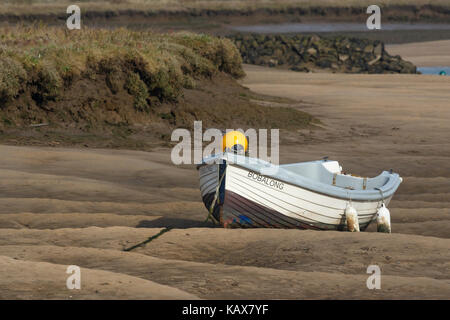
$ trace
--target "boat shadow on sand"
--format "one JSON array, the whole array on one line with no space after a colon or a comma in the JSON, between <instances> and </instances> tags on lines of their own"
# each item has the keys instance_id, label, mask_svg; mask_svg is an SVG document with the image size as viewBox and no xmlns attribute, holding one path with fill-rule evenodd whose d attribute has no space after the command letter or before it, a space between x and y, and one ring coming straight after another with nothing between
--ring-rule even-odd
<instances>
[{"instance_id":1,"label":"boat shadow on sand","mask_svg":"<svg viewBox=\"0 0 450 320\"><path fill-rule=\"evenodd\" d=\"M178 218L172 218L163 217L153 220L143 220L138 223L137 228L172 228L180 229L195 228L221 228L221 226L215 225L211 222L209 222L194 220Z\"/></svg>"}]
</instances>

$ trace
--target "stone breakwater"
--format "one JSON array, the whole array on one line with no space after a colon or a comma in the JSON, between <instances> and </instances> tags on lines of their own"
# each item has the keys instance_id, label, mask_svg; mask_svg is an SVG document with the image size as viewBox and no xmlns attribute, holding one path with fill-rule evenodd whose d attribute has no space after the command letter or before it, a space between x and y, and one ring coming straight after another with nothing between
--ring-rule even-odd
<instances>
[{"instance_id":1,"label":"stone breakwater","mask_svg":"<svg viewBox=\"0 0 450 320\"><path fill-rule=\"evenodd\" d=\"M244 63L274 67L279 66L287 67L293 71L310 72L325 71L343 73L416 73L416 66L398 56L392 56L385 50L383 41L342 37L320 37L316 35L308 36L296 35L292 36L284 35L238 35L231 36L240 52Z\"/></svg>"}]
</instances>

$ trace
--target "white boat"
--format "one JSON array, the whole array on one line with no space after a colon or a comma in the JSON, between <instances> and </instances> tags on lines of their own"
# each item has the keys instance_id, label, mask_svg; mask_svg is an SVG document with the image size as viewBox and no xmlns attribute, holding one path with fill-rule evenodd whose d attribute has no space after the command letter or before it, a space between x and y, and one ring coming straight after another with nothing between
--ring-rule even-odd
<instances>
[{"instance_id":1,"label":"white boat","mask_svg":"<svg viewBox=\"0 0 450 320\"><path fill-rule=\"evenodd\" d=\"M276 166L265 161L227 152L204 159L199 168L201 195L213 221L227 227L293 228L327 230L348 230L348 222L346 218L346 208L351 207L356 210L360 230L364 230L373 221L377 219L377 210L386 207L403 179L398 174L391 171L384 171L379 175L372 178L360 177L344 173L338 162L325 159L316 161L287 164Z\"/></svg>"}]
</instances>

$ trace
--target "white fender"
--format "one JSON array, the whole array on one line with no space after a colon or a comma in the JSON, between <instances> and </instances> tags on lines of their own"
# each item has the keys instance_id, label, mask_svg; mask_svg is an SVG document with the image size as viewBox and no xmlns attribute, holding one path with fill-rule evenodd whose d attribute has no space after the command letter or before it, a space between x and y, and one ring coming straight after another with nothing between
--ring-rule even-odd
<instances>
[{"instance_id":1,"label":"white fender","mask_svg":"<svg viewBox=\"0 0 450 320\"><path fill-rule=\"evenodd\" d=\"M377 232L391 233L391 228L390 213L388 209L386 207L384 203L383 203L381 207L377 210Z\"/></svg>"},{"instance_id":2,"label":"white fender","mask_svg":"<svg viewBox=\"0 0 450 320\"><path fill-rule=\"evenodd\" d=\"M359 224L358 215L356 210L349 202L345 210L346 222L348 230L348 231L353 232L358 232L360 231Z\"/></svg>"}]
</instances>

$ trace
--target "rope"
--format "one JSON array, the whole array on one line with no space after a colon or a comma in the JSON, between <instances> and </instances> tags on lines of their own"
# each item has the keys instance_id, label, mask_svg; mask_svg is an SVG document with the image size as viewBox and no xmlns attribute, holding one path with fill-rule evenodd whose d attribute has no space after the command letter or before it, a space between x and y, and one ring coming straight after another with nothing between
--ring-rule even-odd
<instances>
[{"instance_id":1,"label":"rope","mask_svg":"<svg viewBox=\"0 0 450 320\"><path fill-rule=\"evenodd\" d=\"M380 188L376 187L375 190L378 190L380 192L381 196L381 205L384 205L385 204L384 200L384 196L382 190Z\"/></svg>"},{"instance_id":2,"label":"rope","mask_svg":"<svg viewBox=\"0 0 450 320\"><path fill-rule=\"evenodd\" d=\"M217 201L220 187L222 183L224 176L225 178L225 172L227 171L224 171L220 179L219 180L218 186L217 186L213 201L210 206L208 215L205 221L206 222L210 219L212 220L214 224L219 224L219 223L214 217L212 213L213 213L214 208Z\"/></svg>"},{"instance_id":3,"label":"rope","mask_svg":"<svg viewBox=\"0 0 450 320\"><path fill-rule=\"evenodd\" d=\"M377 187L377 188L374 189L377 190L380 192L381 196L381 200L383 205L384 203L384 197L383 193L381 189Z\"/></svg>"}]
</instances>

